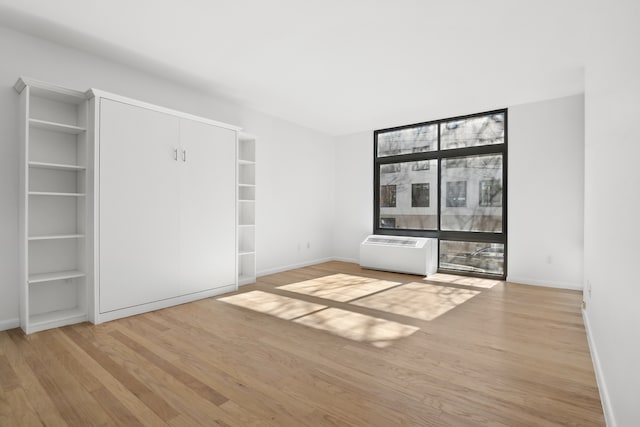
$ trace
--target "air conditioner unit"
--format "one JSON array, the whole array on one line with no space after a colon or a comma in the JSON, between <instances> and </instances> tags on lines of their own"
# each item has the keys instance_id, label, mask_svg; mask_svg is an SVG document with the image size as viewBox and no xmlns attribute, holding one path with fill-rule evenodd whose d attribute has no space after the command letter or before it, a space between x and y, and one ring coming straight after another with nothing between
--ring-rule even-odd
<instances>
[{"instance_id":1,"label":"air conditioner unit","mask_svg":"<svg viewBox=\"0 0 640 427\"><path fill-rule=\"evenodd\" d=\"M428 276L437 272L437 239L399 236L370 235L360 244L360 266L364 268Z\"/></svg>"}]
</instances>

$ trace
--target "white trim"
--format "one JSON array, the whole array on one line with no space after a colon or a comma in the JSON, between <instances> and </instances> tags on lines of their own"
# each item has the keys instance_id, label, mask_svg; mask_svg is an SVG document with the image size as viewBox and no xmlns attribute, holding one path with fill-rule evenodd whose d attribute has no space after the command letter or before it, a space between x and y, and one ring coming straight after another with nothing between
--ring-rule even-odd
<instances>
[{"instance_id":1,"label":"white trim","mask_svg":"<svg viewBox=\"0 0 640 427\"><path fill-rule=\"evenodd\" d=\"M13 319L1 320L0 321L0 331L2 331L16 328L20 326L20 323L18 318L11 318Z\"/></svg>"},{"instance_id":2,"label":"white trim","mask_svg":"<svg viewBox=\"0 0 640 427\"><path fill-rule=\"evenodd\" d=\"M542 280L520 277L516 277L508 276L506 281L512 283L529 285L556 288L581 291L584 287L582 283L576 283L560 281L552 281Z\"/></svg>"},{"instance_id":3,"label":"white trim","mask_svg":"<svg viewBox=\"0 0 640 427\"><path fill-rule=\"evenodd\" d=\"M202 299L230 292L236 291L237 287L235 283L228 285L204 291L176 297L154 302L108 312L104 313L96 313L94 323L97 324L121 318L153 311Z\"/></svg>"},{"instance_id":4,"label":"white trim","mask_svg":"<svg viewBox=\"0 0 640 427\"><path fill-rule=\"evenodd\" d=\"M599 392L605 418L606 424L609 427L617 427L617 425L614 414L604 376L595 342L591 330L589 322L588 315L586 310L582 310L582 314L590 351L594 369Z\"/></svg>"},{"instance_id":5,"label":"white trim","mask_svg":"<svg viewBox=\"0 0 640 427\"><path fill-rule=\"evenodd\" d=\"M97 89L92 88L87 93L89 97L104 98L123 103L171 115L193 121L200 122L232 130L237 132L241 130L241 127L217 121L168 108L111 93Z\"/></svg>"},{"instance_id":6,"label":"white trim","mask_svg":"<svg viewBox=\"0 0 640 427\"><path fill-rule=\"evenodd\" d=\"M282 272L299 268L307 267L309 266L327 262L335 260L331 257L307 261L301 263L293 264L285 266L278 267L262 270L257 272L256 276L259 277Z\"/></svg>"}]
</instances>

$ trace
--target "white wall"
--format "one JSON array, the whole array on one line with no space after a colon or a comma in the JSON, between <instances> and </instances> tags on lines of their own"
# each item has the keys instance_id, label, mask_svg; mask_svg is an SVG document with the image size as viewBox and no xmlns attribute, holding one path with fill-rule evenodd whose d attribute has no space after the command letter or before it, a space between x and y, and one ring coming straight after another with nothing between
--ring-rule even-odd
<instances>
[{"instance_id":1,"label":"white wall","mask_svg":"<svg viewBox=\"0 0 640 427\"><path fill-rule=\"evenodd\" d=\"M640 282L638 268L640 257L640 137L638 131L640 106L640 2L634 1L594 2L593 19L590 23L592 51L586 69L585 227L585 317L601 394L609 426L640 426L640 325Z\"/></svg>"},{"instance_id":2,"label":"white wall","mask_svg":"<svg viewBox=\"0 0 640 427\"><path fill-rule=\"evenodd\" d=\"M373 131L359 133L336 138L336 144L335 215L335 222L333 234L334 245L333 250L334 256L341 260L359 263L359 245L367 235L372 234L373 222Z\"/></svg>"},{"instance_id":3,"label":"white wall","mask_svg":"<svg viewBox=\"0 0 640 427\"><path fill-rule=\"evenodd\" d=\"M548 101L509 107L508 210L508 279L525 283L574 288L581 288L583 279L583 208L584 98L579 95ZM334 253L338 258L357 262L359 257L359 244L373 229L373 131L336 138L336 224L334 230ZM460 110L459 114L473 113Z\"/></svg>"},{"instance_id":4,"label":"white wall","mask_svg":"<svg viewBox=\"0 0 640 427\"><path fill-rule=\"evenodd\" d=\"M334 167L333 138L257 112L244 109L228 101L207 96L200 91L98 57L4 28L0 26L0 127L1 131L0 143L0 330L17 326L18 309L18 96L12 87L19 76L27 76L75 89L83 90L94 87L164 106L241 126L259 137L257 149L257 267L259 272L282 269L293 264L308 264L331 257L331 227L333 223L334 189Z\"/></svg>"},{"instance_id":5,"label":"white wall","mask_svg":"<svg viewBox=\"0 0 640 427\"><path fill-rule=\"evenodd\" d=\"M580 95L541 102L509 107L508 214L508 280L513 282L582 289L583 275L584 153L584 97Z\"/></svg>"}]
</instances>

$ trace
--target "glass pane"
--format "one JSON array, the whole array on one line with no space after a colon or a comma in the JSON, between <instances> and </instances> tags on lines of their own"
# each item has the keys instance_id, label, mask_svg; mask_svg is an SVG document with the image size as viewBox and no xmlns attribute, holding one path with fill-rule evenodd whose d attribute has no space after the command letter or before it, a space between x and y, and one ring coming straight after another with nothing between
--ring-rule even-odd
<instances>
[{"instance_id":1,"label":"glass pane","mask_svg":"<svg viewBox=\"0 0 640 427\"><path fill-rule=\"evenodd\" d=\"M437 125L433 124L380 133L377 134L377 143L378 157L382 157L405 154L428 152L437 150Z\"/></svg>"},{"instance_id":2,"label":"glass pane","mask_svg":"<svg viewBox=\"0 0 640 427\"><path fill-rule=\"evenodd\" d=\"M441 123L441 149L448 149L477 146L504 143L504 113L470 118L445 122Z\"/></svg>"},{"instance_id":3,"label":"glass pane","mask_svg":"<svg viewBox=\"0 0 640 427\"><path fill-rule=\"evenodd\" d=\"M380 166L380 228L396 229L436 230L437 226L437 160L426 160L425 161L393 163Z\"/></svg>"},{"instance_id":4,"label":"glass pane","mask_svg":"<svg viewBox=\"0 0 640 427\"><path fill-rule=\"evenodd\" d=\"M471 272L488 274L503 275L504 271L504 244L496 243L463 242L455 241L445 241L441 240L440 245L439 260L441 269Z\"/></svg>"},{"instance_id":5,"label":"glass pane","mask_svg":"<svg viewBox=\"0 0 640 427\"><path fill-rule=\"evenodd\" d=\"M449 163L449 167L442 167L442 207L441 230L451 231L502 232L502 154L471 156L448 159L444 159L444 164Z\"/></svg>"}]
</instances>

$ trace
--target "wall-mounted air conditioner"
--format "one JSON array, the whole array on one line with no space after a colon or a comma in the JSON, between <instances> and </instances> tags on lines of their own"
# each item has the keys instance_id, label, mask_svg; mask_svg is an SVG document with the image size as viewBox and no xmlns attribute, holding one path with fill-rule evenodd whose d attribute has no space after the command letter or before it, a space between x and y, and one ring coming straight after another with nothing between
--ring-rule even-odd
<instances>
[{"instance_id":1,"label":"wall-mounted air conditioner","mask_svg":"<svg viewBox=\"0 0 640 427\"><path fill-rule=\"evenodd\" d=\"M365 268L412 274L427 276L433 274L437 271L437 239L399 236L370 235L360 244L360 266Z\"/></svg>"}]
</instances>

